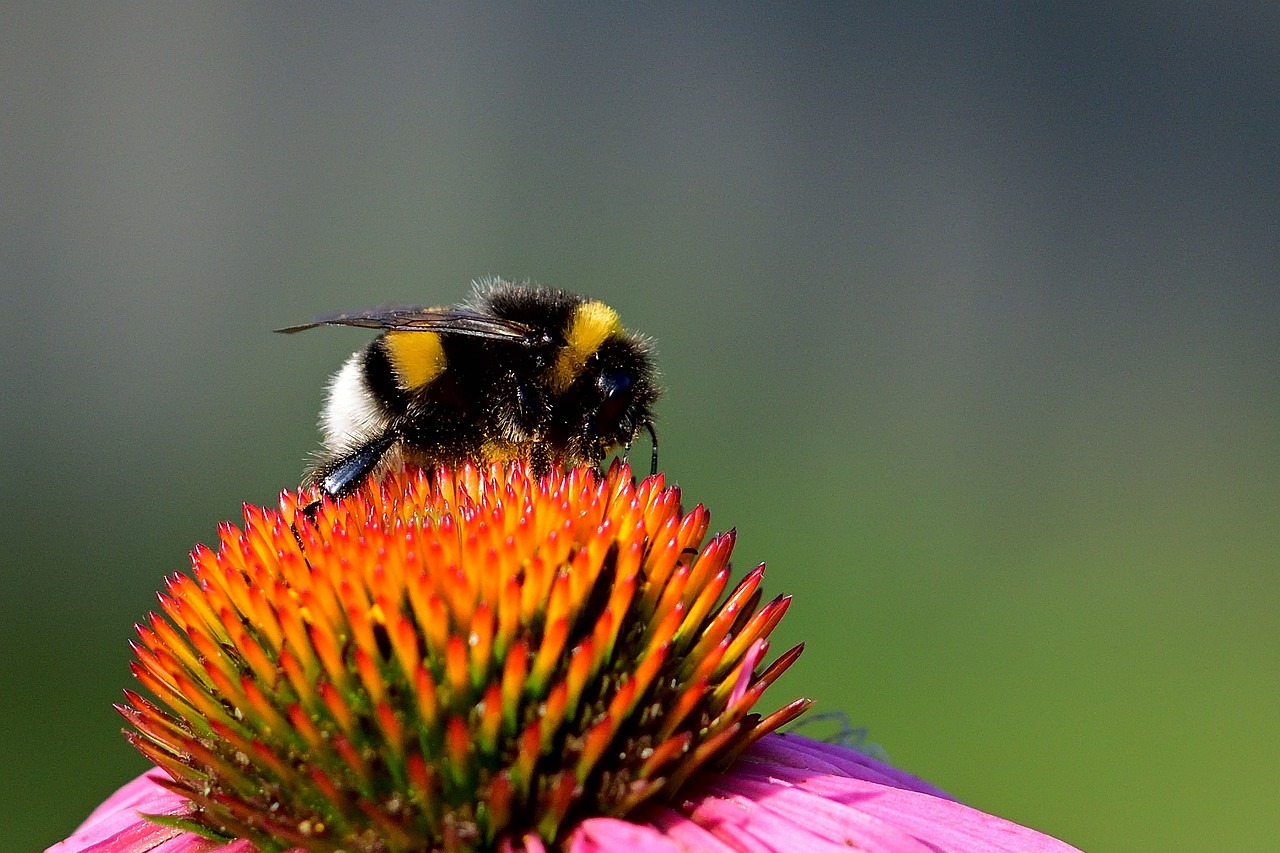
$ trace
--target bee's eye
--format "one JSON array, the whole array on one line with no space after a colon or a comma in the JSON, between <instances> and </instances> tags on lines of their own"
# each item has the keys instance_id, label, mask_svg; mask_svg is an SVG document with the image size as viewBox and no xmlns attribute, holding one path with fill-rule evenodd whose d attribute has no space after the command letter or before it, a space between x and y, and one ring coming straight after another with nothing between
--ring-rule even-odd
<instances>
[{"instance_id":1,"label":"bee's eye","mask_svg":"<svg viewBox=\"0 0 1280 853\"><path fill-rule=\"evenodd\" d=\"M629 371L618 369L603 371L597 379L597 385L606 399L615 397L628 391L635 382L635 376Z\"/></svg>"},{"instance_id":2,"label":"bee's eye","mask_svg":"<svg viewBox=\"0 0 1280 853\"><path fill-rule=\"evenodd\" d=\"M609 444L617 444L628 440L634 427L629 411L633 401L633 393L637 378L636 374L629 370L618 368L603 370L596 378L596 385L601 397L594 415L594 432Z\"/></svg>"}]
</instances>

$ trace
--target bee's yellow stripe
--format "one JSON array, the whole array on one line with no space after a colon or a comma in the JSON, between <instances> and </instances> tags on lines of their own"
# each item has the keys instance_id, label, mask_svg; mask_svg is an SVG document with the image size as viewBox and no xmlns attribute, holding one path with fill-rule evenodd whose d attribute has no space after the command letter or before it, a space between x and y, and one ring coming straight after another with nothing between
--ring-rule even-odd
<instances>
[{"instance_id":1,"label":"bee's yellow stripe","mask_svg":"<svg viewBox=\"0 0 1280 853\"><path fill-rule=\"evenodd\" d=\"M566 345L559 354L552 368L551 379L552 389L558 393L567 389L580 374L590 356L596 352L604 342L620 333L621 329L619 317L613 309L598 301L591 300L583 303L575 308L566 335Z\"/></svg>"},{"instance_id":2,"label":"bee's yellow stripe","mask_svg":"<svg viewBox=\"0 0 1280 853\"><path fill-rule=\"evenodd\" d=\"M440 335L434 332L420 331L391 331L386 334L385 340L387 352L394 368L400 387L407 391L415 391L423 389L438 377L445 370L446 360Z\"/></svg>"}]
</instances>

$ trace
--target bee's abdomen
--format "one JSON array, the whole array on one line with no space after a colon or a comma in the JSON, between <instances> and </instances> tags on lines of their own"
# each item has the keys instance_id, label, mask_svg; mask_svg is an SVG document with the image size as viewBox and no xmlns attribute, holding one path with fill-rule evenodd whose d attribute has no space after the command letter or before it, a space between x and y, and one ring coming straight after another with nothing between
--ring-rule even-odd
<instances>
[{"instance_id":1,"label":"bee's abdomen","mask_svg":"<svg viewBox=\"0 0 1280 853\"><path fill-rule=\"evenodd\" d=\"M402 415L407 408L409 397L399 380L395 367L386 345L386 337L384 336L373 341L365 351L363 366L365 383L369 392L390 414Z\"/></svg>"}]
</instances>

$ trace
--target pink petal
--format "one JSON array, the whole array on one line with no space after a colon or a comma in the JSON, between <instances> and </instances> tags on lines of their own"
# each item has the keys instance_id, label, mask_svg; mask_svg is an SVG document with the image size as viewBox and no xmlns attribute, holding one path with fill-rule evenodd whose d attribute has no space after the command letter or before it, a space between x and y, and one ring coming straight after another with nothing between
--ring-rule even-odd
<instances>
[{"instance_id":1,"label":"pink petal","mask_svg":"<svg viewBox=\"0 0 1280 853\"><path fill-rule=\"evenodd\" d=\"M186 801L160 787L145 774L122 787L96 808L69 838L49 848L47 853L71 853L75 851L119 851L123 853L141 853L155 849L166 842L185 833L141 820L136 814L140 811L152 814L175 814L185 808Z\"/></svg>"},{"instance_id":2,"label":"pink petal","mask_svg":"<svg viewBox=\"0 0 1280 853\"><path fill-rule=\"evenodd\" d=\"M680 849L702 853L737 853L743 848L738 845L730 845L675 810L663 805L650 805L636 818L650 824L680 845Z\"/></svg>"},{"instance_id":3,"label":"pink petal","mask_svg":"<svg viewBox=\"0 0 1280 853\"><path fill-rule=\"evenodd\" d=\"M905 853L932 853L933 849L902 829L878 818L836 802L832 802L807 791L780 785L752 787L752 781L727 777L710 780L707 790L720 797L746 803L783 821L788 821L838 847L846 849L901 851Z\"/></svg>"},{"instance_id":4,"label":"pink petal","mask_svg":"<svg viewBox=\"0 0 1280 853\"><path fill-rule=\"evenodd\" d=\"M847 853L851 848L858 849L846 838L838 841L836 837L826 835L788 817L777 814L744 797L730 796L709 796L703 798L693 806L689 816L721 838L731 842L749 838L759 843L763 849L777 853L784 851L830 851L834 853Z\"/></svg>"},{"instance_id":5,"label":"pink petal","mask_svg":"<svg viewBox=\"0 0 1280 853\"><path fill-rule=\"evenodd\" d=\"M797 735L772 734L758 740L739 762L758 762L802 768L810 771L819 770L835 776L847 776L929 794L944 799L953 799L949 794L933 785L906 772L893 767L849 747L816 741Z\"/></svg>"},{"instance_id":6,"label":"pink petal","mask_svg":"<svg viewBox=\"0 0 1280 853\"><path fill-rule=\"evenodd\" d=\"M190 802L155 783L151 777L161 772L153 770L126 784L95 809L71 836L47 849L46 853L254 853L254 847L244 840L224 845L181 830L158 825L142 818L140 814L165 815L171 816L185 814Z\"/></svg>"},{"instance_id":7,"label":"pink petal","mask_svg":"<svg viewBox=\"0 0 1280 853\"><path fill-rule=\"evenodd\" d=\"M716 813L714 804L711 819L704 823L672 809L665 809L665 814L660 814L659 819L672 818L662 827L665 833L672 836L677 832L693 838L710 837L714 843L739 853L776 853L775 847L741 830L741 817L730 812ZM680 807L686 811L694 806L686 800ZM637 816L643 820L651 811ZM715 850L719 848L709 846L705 849ZM695 846L691 850L702 849Z\"/></svg>"},{"instance_id":8,"label":"pink petal","mask_svg":"<svg viewBox=\"0 0 1280 853\"><path fill-rule=\"evenodd\" d=\"M712 794L740 796L767 809L784 813L809 825L833 827L843 814L851 829L858 824L847 814L856 813L876 819L878 827L892 828L929 845L925 848L967 853L971 851L1001 851L1037 853L1064 853L1076 849L1051 837L934 794L894 784L920 782L896 770L894 783L858 778L866 775L881 776L886 766L846 749L787 735L788 748L783 749L787 765L758 760L771 748L779 746L780 735L761 739L766 750L751 749L731 770L710 780L707 787ZM795 766L796 752L814 751L854 769L860 777L839 775ZM870 850L912 849L893 846L878 847L867 838L859 842Z\"/></svg>"},{"instance_id":9,"label":"pink petal","mask_svg":"<svg viewBox=\"0 0 1280 853\"><path fill-rule=\"evenodd\" d=\"M613 818L592 818L583 821L571 834L566 845L567 853L612 853L617 850L629 853L682 853L688 849L653 827Z\"/></svg>"},{"instance_id":10,"label":"pink petal","mask_svg":"<svg viewBox=\"0 0 1280 853\"><path fill-rule=\"evenodd\" d=\"M736 764L723 774L709 774L682 800L671 805L650 804L628 820L590 819L575 828L566 847L571 853L709 851L716 853L789 853L795 851L894 853L1066 853L1076 850L1061 841L960 804L930 784L848 748L813 741L794 735L768 735L746 752Z\"/></svg>"}]
</instances>

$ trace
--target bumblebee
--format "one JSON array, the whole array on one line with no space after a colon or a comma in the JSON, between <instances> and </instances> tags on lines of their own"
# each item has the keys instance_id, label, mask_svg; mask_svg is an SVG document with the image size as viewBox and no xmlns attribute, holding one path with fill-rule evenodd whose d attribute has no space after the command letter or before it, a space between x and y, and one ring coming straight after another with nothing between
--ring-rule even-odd
<instances>
[{"instance_id":1,"label":"bumblebee","mask_svg":"<svg viewBox=\"0 0 1280 853\"><path fill-rule=\"evenodd\" d=\"M477 284L473 301L451 308L396 307L322 316L311 322L275 330L290 334L325 325L380 329L382 334L351 356L331 380L320 420L325 448L306 474L306 484L333 498L344 496L387 467L412 463L421 466L524 459L540 474L556 466L597 465L614 448L628 449L642 429L652 438L652 470L657 470L657 439L651 409L659 394L650 341L623 328L615 311L601 302L567 292L488 279Z\"/></svg>"}]
</instances>

